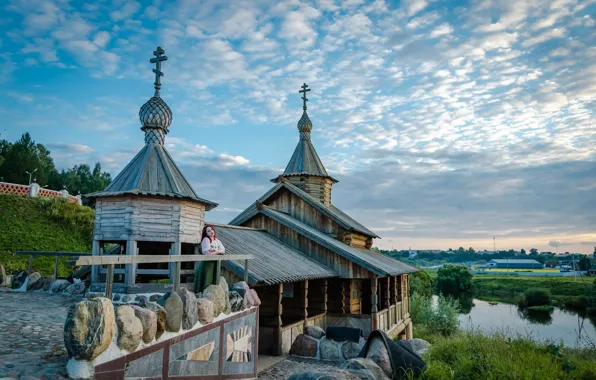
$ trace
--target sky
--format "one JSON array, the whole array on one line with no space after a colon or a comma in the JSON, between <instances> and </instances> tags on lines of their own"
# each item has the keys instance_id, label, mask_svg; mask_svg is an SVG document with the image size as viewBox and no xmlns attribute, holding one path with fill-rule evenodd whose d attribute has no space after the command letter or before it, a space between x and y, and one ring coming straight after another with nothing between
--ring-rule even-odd
<instances>
[{"instance_id":1,"label":"sky","mask_svg":"<svg viewBox=\"0 0 596 380\"><path fill-rule=\"evenodd\" d=\"M310 87L308 111L313 124L312 140L330 175L339 180L333 189L332 202L382 237L374 245L388 249L455 249L460 246L492 250L494 236L497 249L517 249L591 253L596 245L596 1L559 0L403 1L323 0L191 1L77 1L3 0L0 21L0 137L13 141L26 131L50 149L58 168L99 161L114 177L144 144L137 111L153 94L152 53L159 44L169 58L162 65L162 98L171 106L174 118L165 144L199 195L220 204L206 215L209 221L227 223L273 185L269 180L283 171L299 138L296 124L302 113L299 89L305 81Z\"/></svg>"}]
</instances>

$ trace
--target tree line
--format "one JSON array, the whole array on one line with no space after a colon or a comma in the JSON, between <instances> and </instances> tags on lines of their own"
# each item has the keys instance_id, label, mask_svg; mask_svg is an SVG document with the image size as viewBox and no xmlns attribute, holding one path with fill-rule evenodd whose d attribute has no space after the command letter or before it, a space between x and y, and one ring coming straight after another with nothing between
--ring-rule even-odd
<instances>
[{"instance_id":1,"label":"tree line","mask_svg":"<svg viewBox=\"0 0 596 380\"><path fill-rule=\"evenodd\" d=\"M101 164L97 161L93 168L86 164L76 165L69 169L58 171L55 166L50 151L42 144L36 143L28 132L22 135L20 139L12 143L4 139L0 141L0 181L19 184L29 185L29 181L34 179L40 186L57 191L65 189L71 194L85 194L105 189L112 179L110 173L102 171Z\"/></svg>"}]
</instances>

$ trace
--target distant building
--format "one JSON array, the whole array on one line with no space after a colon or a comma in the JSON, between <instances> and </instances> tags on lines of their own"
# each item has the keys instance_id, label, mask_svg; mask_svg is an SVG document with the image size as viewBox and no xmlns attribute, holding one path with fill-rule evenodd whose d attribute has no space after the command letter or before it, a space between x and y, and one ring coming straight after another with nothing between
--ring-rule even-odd
<instances>
[{"instance_id":1,"label":"distant building","mask_svg":"<svg viewBox=\"0 0 596 380\"><path fill-rule=\"evenodd\" d=\"M488 262L487 267L496 268L524 269L541 269L545 266L539 262L535 260L529 259L493 259Z\"/></svg>"},{"instance_id":2,"label":"distant building","mask_svg":"<svg viewBox=\"0 0 596 380\"><path fill-rule=\"evenodd\" d=\"M482 255L492 255L498 253L497 251L490 251L485 250L481 251L478 251L477 254Z\"/></svg>"},{"instance_id":3,"label":"distant building","mask_svg":"<svg viewBox=\"0 0 596 380\"><path fill-rule=\"evenodd\" d=\"M541 252L538 254L543 255L554 255L554 253L549 251L544 251L546 252Z\"/></svg>"}]
</instances>

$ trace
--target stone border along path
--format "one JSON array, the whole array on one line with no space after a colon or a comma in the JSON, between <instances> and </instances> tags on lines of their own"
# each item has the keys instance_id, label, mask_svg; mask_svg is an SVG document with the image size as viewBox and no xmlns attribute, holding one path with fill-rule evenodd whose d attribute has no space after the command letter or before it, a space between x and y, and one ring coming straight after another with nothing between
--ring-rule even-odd
<instances>
[{"instance_id":1,"label":"stone border along path","mask_svg":"<svg viewBox=\"0 0 596 380\"><path fill-rule=\"evenodd\" d=\"M11 291L6 288L0 288L0 379L18 379L22 380L45 379L49 380L60 379L67 379L66 365L68 358L64 345L63 334L64 323L70 305L80 301L82 297L30 292L24 293Z\"/></svg>"}]
</instances>

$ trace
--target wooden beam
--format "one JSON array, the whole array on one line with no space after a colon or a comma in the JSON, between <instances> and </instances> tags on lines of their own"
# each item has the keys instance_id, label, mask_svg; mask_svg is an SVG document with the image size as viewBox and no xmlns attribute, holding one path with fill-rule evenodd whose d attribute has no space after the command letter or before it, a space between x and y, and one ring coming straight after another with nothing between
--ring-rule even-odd
<instances>
[{"instance_id":1,"label":"wooden beam","mask_svg":"<svg viewBox=\"0 0 596 380\"><path fill-rule=\"evenodd\" d=\"M58 273L59 257L57 254L55 258L54 269L54 280L57 280L58 278Z\"/></svg>"},{"instance_id":2,"label":"wooden beam","mask_svg":"<svg viewBox=\"0 0 596 380\"><path fill-rule=\"evenodd\" d=\"M282 305L283 295L283 283L277 284L277 299L278 303L277 312L275 318L275 323L273 349L273 354L276 356L281 356L282 352L282 317L283 309Z\"/></svg>"},{"instance_id":3,"label":"wooden beam","mask_svg":"<svg viewBox=\"0 0 596 380\"><path fill-rule=\"evenodd\" d=\"M249 271L248 269L249 265L249 260L247 259L245 260L244 261L244 279L243 279L248 285Z\"/></svg>"},{"instance_id":4,"label":"wooden beam","mask_svg":"<svg viewBox=\"0 0 596 380\"><path fill-rule=\"evenodd\" d=\"M163 263L186 262L211 261L224 261L249 260L254 259L254 255L177 255L173 256L167 255L140 255L136 256L110 255L101 256L81 257L76 261L76 265L97 265L141 263Z\"/></svg>"},{"instance_id":5,"label":"wooden beam","mask_svg":"<svg viewBox=\"0 0 596 380\"><path fill-rule=\"evenodd\" d=\"M107 299L111 300L112 298L112 291L114 272L114 266L115 265L112 264L108 265L108 271L106 275L105 296Z\"/></svg>"},{"instance_id":6,"label":"wooden beam","mask_svg":"<svg viewBox=\"0 0 596 380\"><path fill-rule=\"evenodd\" d=\"M125 283L129 285L135 284L136 276L136 269L137 265L135 263L131 263L126 265ZM136 241L131 239L127 241L126 248L126 255L133 257L138 255L137 245Z\"/></svg>"},{"instance_id":7,"label":"wooden beam","mask_svg":"<svg viewBox=\"0 0 596 380\"><path fill-rule=\"evenodd\" d=\"M378 279L379 278L375 277L371 279L371 312L373 313L377 313L378 311L377 293L378 283Z\"/></svg>"},{"instance_id":8,"label":"wooden beam","mask_svg":"<svg viewBox=\"0 0 596 380\"><path fill-rule=\"evenodd\" d=\"M347 284L348 286L347 287L348 289L346 289L346 282L350 280L342 279L340 279L341 283L341 305L342 313L347 314L349 311L349 302L345 302L347 297L346 292L349 292L349 284Z\"/></svg>"},{"instance_id":9,"label":"wooden beam","mask_svg":"<svg viewBox=\"0 0 596 380\"><path fill-rule=\"evenodd\" d=\"M92 254L93 253L85 252L65 252L45 251L17 251L12 255L14 256L18 255L41 256L91 256Z\"/></svg>"},{"instance_id":10,"label":"wooden beam","mask_svg":"<svg viewBox=\"0 0 596 380\"><path fill-rule=\"evenodd\" d=\"M308 316L308 296L309 280L304 280L301 285L303 291L302 306L304 310L304 317L305 323Z\"/></svg>"},{"instance_id":11,"label":"wooden beam","mask_svg":"<svg viewBox=\"0 0 596 380\"><path fill-rule=\"evenodd\" d=\"M391 277L387 277L386 280L386 287L384 304L384 308L389 308L390 304L390 281Z\"/></svg>"},{"instance_id":12,"label":"wooden beam","mask_svg":"<svg viewBox=\"0 0 596 380\"><path fill-rule=\"evenodd\" d=\"M29 258L28 273L31 274L32 272L33 259L33 255L30 255Z\"/></svg>"},{"instance_id":13,"label":"wooden beam","mask_svg":"<svg viewBox=\"0 0 596 380\"><path fill-rule=\"evenodd\" d=\"M327 311L327 302L328 296L327 298L328 284L328 280L326 279L323 280L322 290L323 294L323 298L321 306L321 311L322 313L326 313Z\"/></svg>"}]
</instances>

